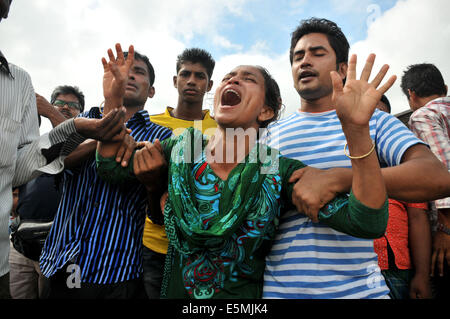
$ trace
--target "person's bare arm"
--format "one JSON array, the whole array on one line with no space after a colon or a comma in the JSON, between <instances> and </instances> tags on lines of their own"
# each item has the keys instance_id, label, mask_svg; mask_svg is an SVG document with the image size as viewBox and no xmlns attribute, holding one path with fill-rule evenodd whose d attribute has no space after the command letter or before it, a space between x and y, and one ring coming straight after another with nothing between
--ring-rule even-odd
<instances>
[{"instance_id":1,"label":"person's bare arm","mask_svg":"<svg viewBox=\"0 0 450 319\"><path fill-rule=\"evenodd\" d=\"M67 156L64 162L65 167L71 169L79 166L85 161L94 157L97 146L97 141L92 139L88 139L80 144L71 154Z\"/></svg>"},{"instance_id":2,"label":"person's bare arm","mask_svg":"<svg viewBox=\"0 0 450 319\"><path fill-rule=\"evenodd\" d=\"M356 55L352 55L349 61L345 87L336 71L331 72L331 76L333 84L333 102L348 144L349 157L351 160L353 176L352 181L352 191L356 198L367 207L374 208L380 208L385 204L387 196L384 180L381 171L376 153L374 150L375 145L370 136L369 122L378 102L383 94L392 86L396 79L395 76L390 77L385 84L379 87L389 68L389 65L384 65L372 82L369 83L369 79L375 60L375 55L371 54L367 59L359 80L356 78L356 68L357 60Z\"/></svg>"},{"instance_id":3,"label":"person's bare arm","mask_svg":"<svg viewBox=\"0 0 450 319\"><path fill-rule=\"evenodd\" d=\"M385 182L388 197L408 202L424 202L444 198L450 196L450 174L444 166L424 144L417 144L410 147L403 155L401 164L396 166L381 169L382 175ZM297 171L292 176L290 182L296 182L294 195L297 208L301 206L304 212L309 211L308 215L314 216L316 221L318 212L324 205L335 197L337 193L350 191L353 176L352 169L345 168L324 170L314 169L308 167Z\"/></svg>"},{"instance_id":4,"label":"person's bare arm","mask_svg":"<svg viewBox=\"0 0 450 319\"><path fill-rule=\"evenodd\" d=\"M410 297L414 299L431 298L431 289L429 280L431 259L431 230L427 213L424 209L407 206L408 222L408 226L409 246L412 264L415 270L415 274L410 285Z\"/></svg>"},{"instance_id":5,"label":"person's bare arm","mask_svg":"<svg viewBox=\"0 0 450 319\"><path fill-rule=\"evenodd\" d=\"M66 120L66 119L62 113L60 112L43 97L40 95L36 93L36 101L38 112L38 114L50 120L52 127L55 127Z\"/></svg>"},{"instance_id":6,"label":"person's bare arm","mask_svg":"<svg viewBox=\"0 0 450 319\"><path fill-rule=\"evenodd\" d=\"M382 169L389 197L395 199L410 202L424 202L444 198L450 196L450 174L444 166L425 145L417 144L409 148L402 157L402 163L399 165Z\"/></svg>"},{"instance_id":7,"label":"person's bare arm","mask_svg":"<svg viewBox=\"0 0 450 319\"><path fill-rule=\"evenodd\" d=\"M125 92L125 87L127 82L130 69L134 61L134 46L129 47L129 53L126 60L120 44L116 44L117 59L114 55L111 49L108 50L109 62L104 58L102 58L102 63L104 68L103 87L103 92L105 99L104 113L107 114L113 110L122 106L123 104L123 99ZM113 141L101 142L97 144L97 151L103 158L116 157L120 148L122 140L119 138Z\"/></svg>"},{"instance_id":8,"label":"person's bare arm","mask_svg":"<svg viewBox=\"0 0 450 319\"><path fill-rule=\"evenodd\" d=\"M447 233L448 229L450 229L450 208L445 209L438 209L438 229L433 235L433 250L432 255L431 276L444 276L449 274L444 274L444 269L445 261L450 266L450 234ZM442 226L446 229L441 229Z\"/></svg>"},{"instance_id":9,"label":"person's bare arm","mask_svg":"<svg viewBox=\"0 0 450 319\"><path fill-rule=\"evenodd\" d=\"M133 167L136 178L145 186L147 193L150 213L151 212L155 217L162 218L163 209L162 198L164 193L167 193L168 165L163 153L163 147L158 139L153 142L155 143L145 142L139 144L143 147L137 150L133 159Z\"/></svg>"}]
</instances>

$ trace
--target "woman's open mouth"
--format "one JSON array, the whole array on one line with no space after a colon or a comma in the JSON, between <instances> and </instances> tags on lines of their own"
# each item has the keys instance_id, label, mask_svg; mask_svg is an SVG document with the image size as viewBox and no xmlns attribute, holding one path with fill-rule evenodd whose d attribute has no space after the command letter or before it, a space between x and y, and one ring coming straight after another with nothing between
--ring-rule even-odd
<instances>
[{"instance_id":1,"label":"woman's open mouth","mask_svg":"<svg viewBox=\"0 0 450 319\"><path fill-rule=\"evenodd\" d=\"M227 89L222 93L221 104L222 107L232 107L237 105L241 102L241 98L240 94L236 91L230 88L231 89Z\"/></svg>"}]
</instances>

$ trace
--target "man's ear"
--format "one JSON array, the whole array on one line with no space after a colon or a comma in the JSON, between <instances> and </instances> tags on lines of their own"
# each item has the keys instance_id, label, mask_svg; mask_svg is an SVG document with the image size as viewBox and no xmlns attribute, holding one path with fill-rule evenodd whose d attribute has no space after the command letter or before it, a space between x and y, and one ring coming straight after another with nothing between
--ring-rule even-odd
<instances>
[{"instance_id":1,"label":"man's ear","mask_svg":"<svg viewBox=\"0 0 450 319\"><path fill-rule=\"evenodd\" d=\"M339 65L338 69L337 71L339 75L340 75L343 80L347 77L348 65L347 63L343 62L342 61Z\"/></svg>"},{"instance_id":2,"label":"man's ear","mask_svg":"<svg viewBox=\"0 0 450 319\"><path fill-rule=\"evenodd\" d=\"M177 76L173 76L173 84L176 89L177 87Z\"/></svg>"},{"instance_id":3,"label":"man's ear","mask_svg":"<svg viewBox=\"0 0 450 319\"><path fill-rule=\"evenodd\" d=\"M152 86L149 90L148 98L153 98L153 97L155 94L155 88Z\"/></svg>"},{"instance_id":4,"label":"man's ear","mask_svg":"<svg viewBox=\"0 0 450 319\"><path fill-rule=\"evenodd\" d=\"M208 84L206 92L208 92L212 89L213 85L213 81L211 79Z\"/></svg>"},{"instance_id":5,"label":"man's ear","mask_svg":"<svg viewBox=\"0 0 450 319\"><path fill-rule=\"evenodd\" d=\"M270 107L266 105L265 104L262 110L261 110L259 115L258 116L258 122L264 122L268 120L271 120L275 115L275 114L274 110Z\"/></svg>"},{"instance_id":6,"label":"man's ear","mask_svg":"<svg viewBox=\"0 0 450 319\"><path fill-rule=\"evenodd\" d=\"M421 104L420 106L419 98L415 92L410 89L408 89L409 98L408 101L411 109L415 111L416 110L422 106Z\"/></svg>"}]
</instances>

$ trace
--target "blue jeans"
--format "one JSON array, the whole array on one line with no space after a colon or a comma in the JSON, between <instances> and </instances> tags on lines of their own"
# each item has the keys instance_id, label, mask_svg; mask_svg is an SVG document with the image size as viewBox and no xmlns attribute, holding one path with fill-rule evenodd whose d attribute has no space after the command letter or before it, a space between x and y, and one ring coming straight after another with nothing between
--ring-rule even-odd
<instances>
[{"instance_id":1,"label":"blue jeans","mask_svg":"<svg viewBox=\"0 0 450 319\"><path fill-rule=\"evenodd\" d=\"M159 299L160 297L161 286L163 277L165 261L166 255L155 252L144 246L143 247L143 270L144 284L147 295L149 299Z\"/></svg>"}]
</instances>

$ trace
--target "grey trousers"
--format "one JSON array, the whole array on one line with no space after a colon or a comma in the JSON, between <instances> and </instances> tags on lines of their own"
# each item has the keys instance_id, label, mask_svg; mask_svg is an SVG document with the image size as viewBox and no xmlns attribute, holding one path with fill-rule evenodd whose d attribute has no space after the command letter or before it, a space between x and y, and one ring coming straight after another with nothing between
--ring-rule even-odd
<instances>
[{"instance_id":1,"label":"grey trousers","mask_svg":"<svg viewBox=\"0 0 450 319\"><path fill-rule=\"evenodd\" d=\"M12 299L44 299L48 298L49 292L49 280L44 276L43 276L39 267L39 262L29 259L18 252L11 243L10 256L9 254L10 272L10 291Z\"/></svg>"}]
</instances>

